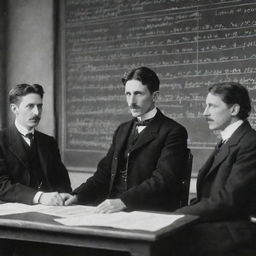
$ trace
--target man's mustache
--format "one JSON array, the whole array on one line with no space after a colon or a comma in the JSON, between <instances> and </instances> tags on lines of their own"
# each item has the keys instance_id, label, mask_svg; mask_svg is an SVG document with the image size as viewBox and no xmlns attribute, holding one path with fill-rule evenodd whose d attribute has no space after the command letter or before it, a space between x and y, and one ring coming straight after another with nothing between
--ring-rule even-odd
<instances>
[{"instance_id":1,"label":"man's mustache","mask_svg":"<svg viewBox=\"0 0 256 256\"><path fill-rule=\"evenodd\" d=\"M132 109L139 109L140 107L136 105L132 104L134 105L130 105L129 108Z\"/></svg>"},{"instance_id":2,"label":"man's mustache","mask_svg":"<svg viewBox=\"0 0 256 256\"><path fill-rule=\"evenodd\" d=\"M34 117L29 119L29 120L34 121L40 121L40 117L38 116L34 116Z\"/></svg>"}]
</instances>

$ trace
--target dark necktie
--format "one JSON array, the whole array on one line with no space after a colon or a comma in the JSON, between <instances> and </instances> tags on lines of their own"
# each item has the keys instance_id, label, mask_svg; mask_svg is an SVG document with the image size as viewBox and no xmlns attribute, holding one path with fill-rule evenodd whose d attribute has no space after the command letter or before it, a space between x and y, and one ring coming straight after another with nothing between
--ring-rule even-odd
<instances>
[{"instance_id":1,"label":"dark necktie","mask_svg":"<svg viewBox=\"0 0 256 256\"><path fill-rule=\"evenodd\" d=\"M139 120L135 121L135 134L136 136L140 133L138 128L141 127L146 127L151 121L152 119L153 118L142 121L137 121Z\"/></svg>"},{"instance_id":2,"label":"dark necktie","mask_svg":"<svg viewBox=\"0 0 256 256\"><path fill-rule=\"evenodd\" d=\"M30 142L29 145L31 147L32 147L34 139L34 137L33 133L26 133L28 134L24 135L24 137L28 138Z\"/></svg>"},{"instance_id":3,"label":"dark necktie","mask_svg":"<svg viewBox=\"0 0 256 256\"><path fill-rule=\"evenodd\" d=\"M148 120L140 121L136 121L135 123L136 127L139 126L147 126L150 122L152 119L146 119Z\"/></svg>"},{"instance_id":4,"label":"dark necktie","mask_svg":"<svg viewBox=\"0 0 256 256\"><path fill-rule=\"evenodd\" d=\"M216 144L214 152L214 155L217 155L219 152L221 148L221 146L225 143L223 142L225 141L221 140Z\"/></svg>"}]
</instances>

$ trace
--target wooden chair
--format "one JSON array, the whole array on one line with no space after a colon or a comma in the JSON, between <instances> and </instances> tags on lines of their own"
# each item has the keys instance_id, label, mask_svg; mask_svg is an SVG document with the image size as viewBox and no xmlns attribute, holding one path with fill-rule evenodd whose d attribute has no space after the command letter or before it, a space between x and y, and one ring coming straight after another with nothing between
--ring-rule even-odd
<instances>
[{"instance_id":1,"label":"wooden chair","mask_svg":"<svg viewBox=\"0 0 256 256\"><path fill-rule=\"evenodd\" d=\"M192 170L193 156L190 149L187 149L188 158L187 159L186 169L183 174L183 176L181 180L182 186L181 198L180 203L180 207L182 207L188 205L189 195L190 186L191 174Z\"/></svg>"}]
</instances>

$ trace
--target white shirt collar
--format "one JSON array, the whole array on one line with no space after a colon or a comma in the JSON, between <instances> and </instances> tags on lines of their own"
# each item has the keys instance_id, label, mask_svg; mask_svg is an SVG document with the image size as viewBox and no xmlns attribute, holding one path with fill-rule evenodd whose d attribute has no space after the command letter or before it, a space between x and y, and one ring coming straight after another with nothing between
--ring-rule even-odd
<instances>
[{"instance_id":1,"label":"white shirt collar","mask_svg":"<svg viewBox=\"0 0 256 256\"><path fill-rule=\"evenodd\" d=\"M26 128L18 123L16 119L15 121L15 125L17 129L21 134L25 136L27 133L33 133L34 135L34 129L30 130L30 131Z\"/></svg>"},{"instance_id":2,"label":"white shirt collar","mask_svg":"<svg viewBox=\"0 0 256 256\"><path fill-rule=\"evenodd\" d=\"M155 106L152 110L137 118L139 121L144 121L152 118L156 115L157 111L157 110Z\"/></svg>"},{"instance_id":3,"label":"white shirt collar","mask_svg":"<svg viewBox=\"0 0 256 256\"><path fill-rule=\"evenodd\" d=\"M240 126L241 125L243 124L243 120L239 120L227 126L224 130L220 132L223 142L224 141L228 140L232 135Z\"/></svg>"}]
</instances>

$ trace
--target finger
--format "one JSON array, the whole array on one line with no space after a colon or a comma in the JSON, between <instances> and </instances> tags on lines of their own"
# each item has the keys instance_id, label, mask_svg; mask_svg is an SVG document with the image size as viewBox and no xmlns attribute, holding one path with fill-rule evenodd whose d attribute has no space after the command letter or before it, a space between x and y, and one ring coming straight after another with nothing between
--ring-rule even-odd
<instances>
[{"instance_id":1,"label":"finger","mask_svg":"<svg viewBox=\"0 0 256 256\"><path fill-rule=\"evenodd\" d=\"M77 197L75 196L70 196L67 200L68 205L70 205L78 203Z\"/></svg>"},{"instance_id":2,"label":"finger","mask_svg":"<svg viewBox=\"0 0 256 256\"><path fill-rule=\"evenodd\" d=\"M58 194L56 195L55 195L54 199L54 203L59 206L63 205L63 201L62 197Z\"/></svg>"},{"instance_id":3,"label":"finger","mask_svg":"<svg viewBox=\"0 0 256 256\"><path fill-rule=\"evenodd\" d=\"M69 205L73 204L74 200L74 198L70 197L72 198L69 198L64 201L64 205L68 206Z\"/></svg>"},{"instance_id":4,"label":"finger","mask_svg":"<svg viewBox=\"0 0 256 256\"><path fill-rule=\"evenodd\" d=\"M68 199L70 195L66 193L62 193L60 194L59 194L62 199L64 200Z\"/></svg>"},{"instance_id":5,"label":"finger","mask_svg":"<svg viewBox=\"0 0 256 256\"><path fill-rule=\"evenodd\" d=\"M95 210L96 213L103 213L108 210L108 206L104 205L106 204L102 204L98 206L97 207Z\"/></svg>"}]
</instances>

